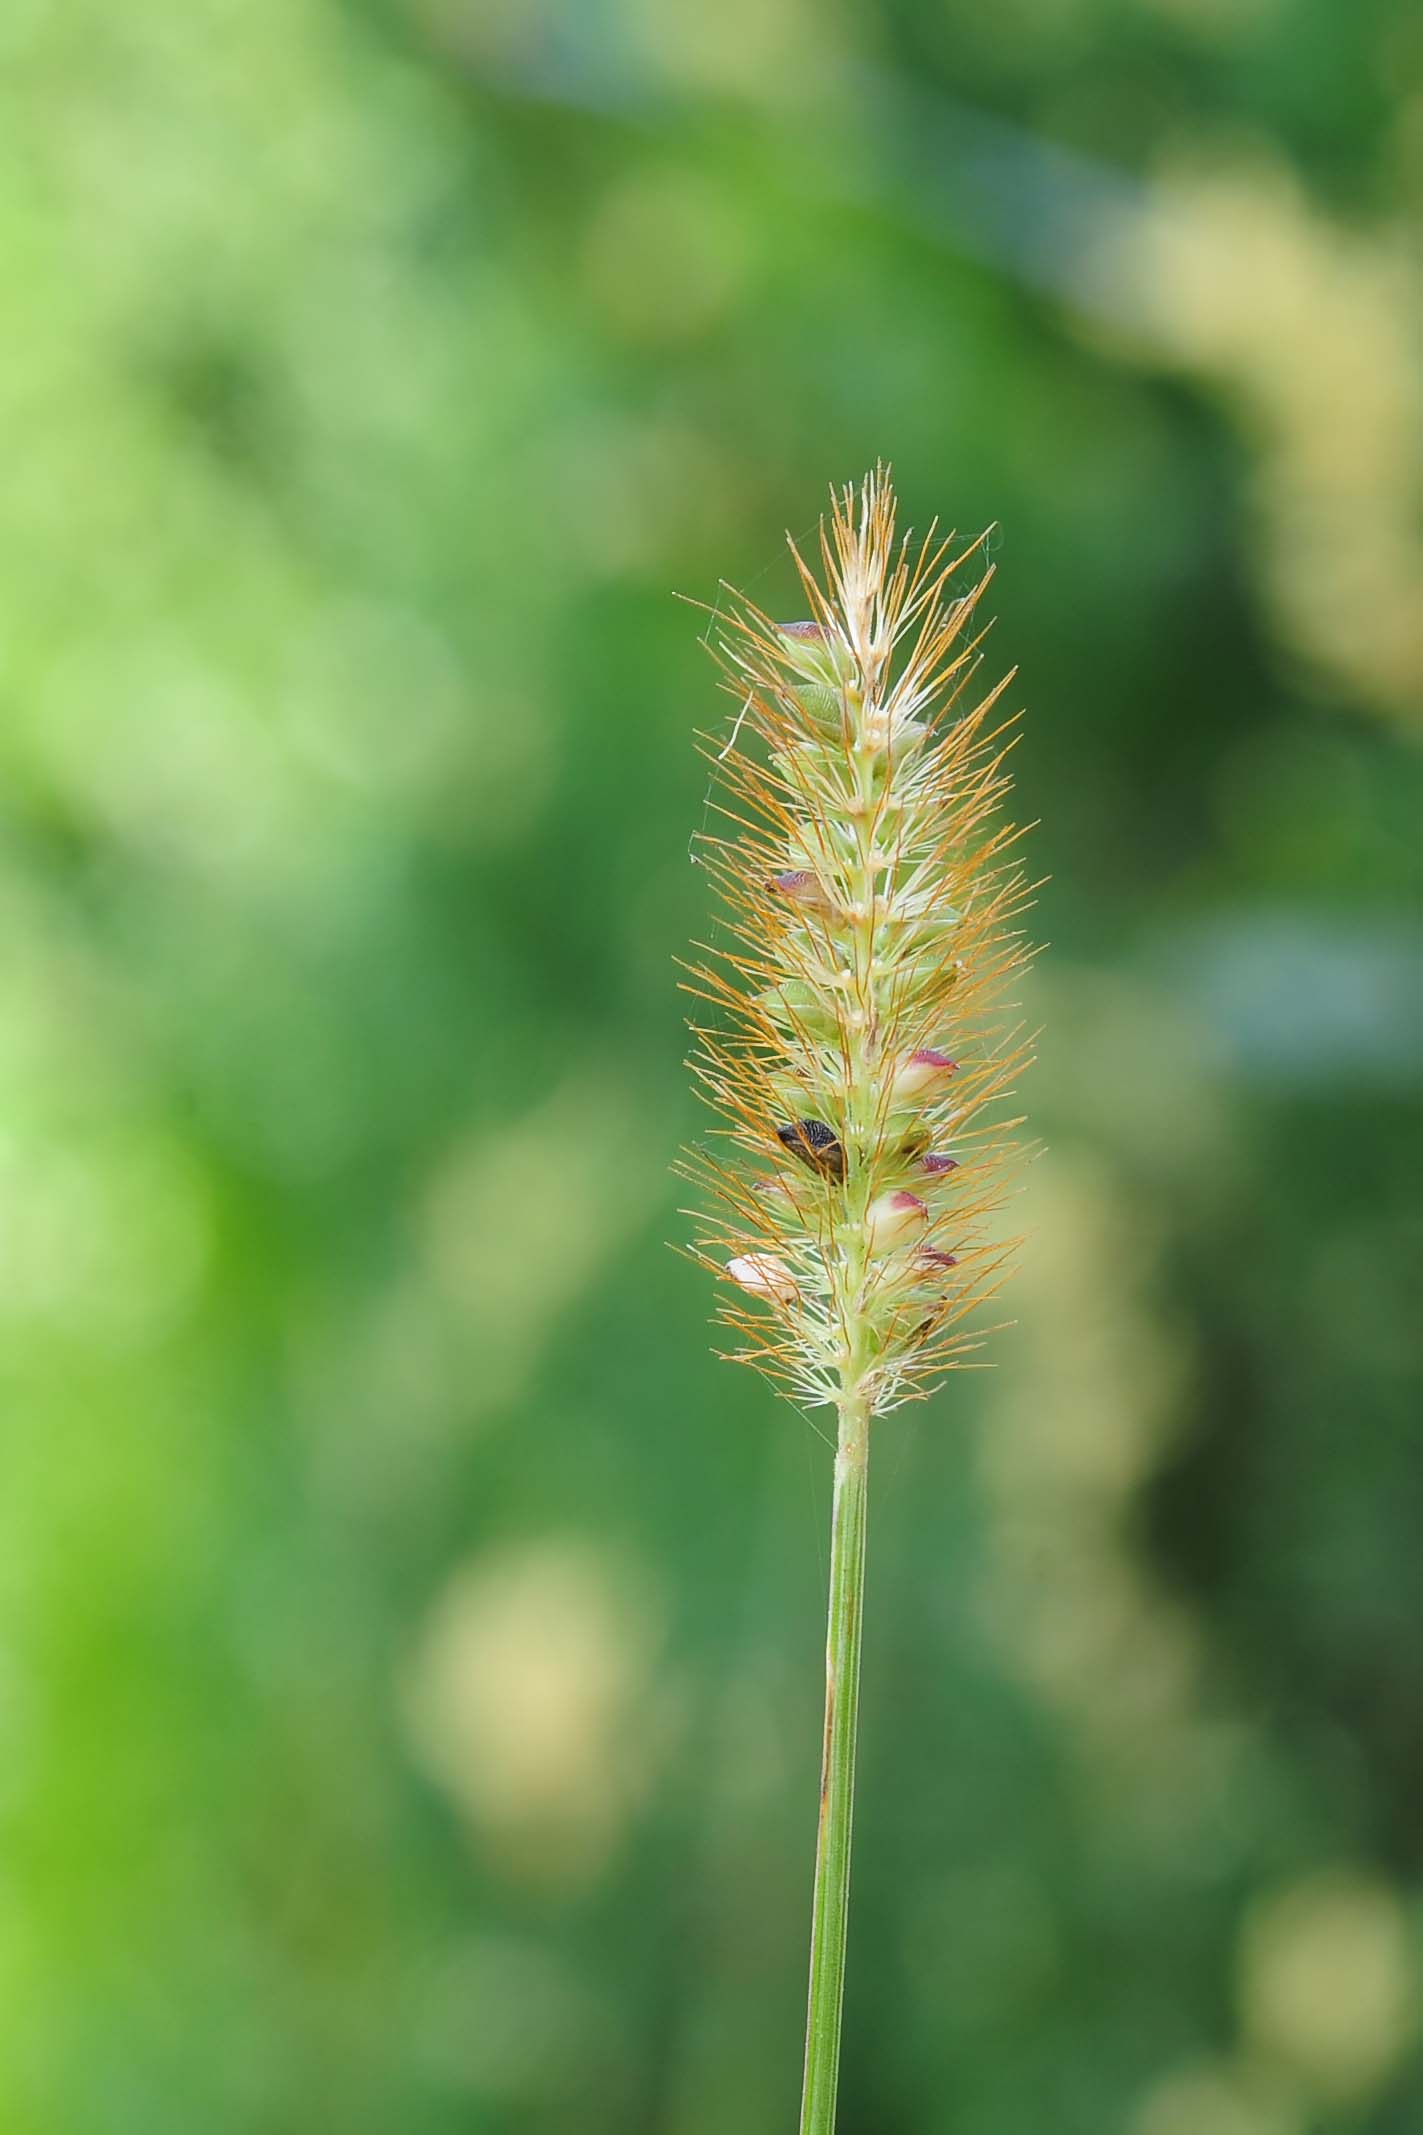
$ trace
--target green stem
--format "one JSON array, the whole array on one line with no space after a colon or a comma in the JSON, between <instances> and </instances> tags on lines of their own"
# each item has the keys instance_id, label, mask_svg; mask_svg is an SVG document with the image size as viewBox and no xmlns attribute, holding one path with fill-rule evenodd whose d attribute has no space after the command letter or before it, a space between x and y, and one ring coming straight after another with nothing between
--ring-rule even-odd
<instances>
[{"instance_id":1,"label":"green stem","mask_svg":"<svg viewBox=\"0 0 1423 2135\"><path fill-rule=\"evenodd\" d=\"M827 1634L825 1732L812 1920L807 2031L800 2135L834 2135L845 1961L865 1559L869 1420L865 1398L851 1393L841 1405L834 1483Z\"/></svg>"}]
</instances>

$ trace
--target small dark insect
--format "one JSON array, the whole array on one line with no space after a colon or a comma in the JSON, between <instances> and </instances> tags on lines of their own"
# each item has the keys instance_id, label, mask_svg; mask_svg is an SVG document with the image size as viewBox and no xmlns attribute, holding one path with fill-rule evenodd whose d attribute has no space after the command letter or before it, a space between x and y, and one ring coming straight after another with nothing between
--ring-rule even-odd
<instances>
[{"instance_id":1,"label":"small dark insect","mask_svg":"<svg viewBox=\"0 0 1423 2135\"><path fill-rule=\"evenodd\" d=\"M822 1121L806 1118L778 1127L776 1131L779 1140L796 1156L809 1167L838 1184L843 1183L846 1173L845 1153L842 1145L830 1127Z\"/></svg>"}]
</instances>

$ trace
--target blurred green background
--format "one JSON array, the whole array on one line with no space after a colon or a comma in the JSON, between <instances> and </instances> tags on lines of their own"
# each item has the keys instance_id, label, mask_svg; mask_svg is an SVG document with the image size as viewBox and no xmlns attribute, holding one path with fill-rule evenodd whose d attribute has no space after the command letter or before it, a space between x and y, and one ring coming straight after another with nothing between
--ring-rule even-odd
<instances>
[{"instance_id":1,"label":"blurred green background","mask_svg":"<svg viewBox=\"0 0 1423 2135\"><path fill-rule=\"evenodd\" d=\"M781 531L811 528L828 485L892 458L910 520L998 526L995 661L1030 710L1018 771L1049 950L1027 1008L1047 1031L1026 1098L1049 1151L1030 1177L1029 1242L995 1365L880 1430L842 2135L1417 2135L1423 1736L1423 1471L1417 1442L1423 943L1417 197L1423 185L1423 29L1408 0L716 0L9 0L0 21L0 702L0 1374L0 2127L6 2135L753 2135L795 2124L817 1759L828 1458L806 1421L709 1355L709 1286L675 1256L674 1147L696 1131L671 959L706 924L707 882L687 857L706 789L691 735L727 716L691 610L727 576L776 614L795 604Z\"/></svg>"}]
</instances>

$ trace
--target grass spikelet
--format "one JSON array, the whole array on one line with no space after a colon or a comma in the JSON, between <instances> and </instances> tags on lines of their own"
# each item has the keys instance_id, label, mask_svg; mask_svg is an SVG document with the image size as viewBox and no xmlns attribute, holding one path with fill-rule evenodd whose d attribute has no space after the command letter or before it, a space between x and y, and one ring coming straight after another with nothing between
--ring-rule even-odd
<instances>
[{"instance_id":1,"label":"grass spikelet","mask_svg":"<svg viewBox=\"0 0 1423 2135\"><path fill-rule=\"evenodd\" d=\"M780 625L738 598L716 650L738 710L731 746L707 743L722 830L703 838L702 854L724 901L726 938L689 971L688 989L718 1013L695 1031L692 1071L723 1124L683 1167L706 1193L697 1253L724 1282L719 1317L735 1340L729 1355L758 1368L801 1403L862 1401L871 1415L924 1395L977 1343L967 1321L1001 1285L1009 1250L992 1232L1018 1157L1004 1106L1027 1054L1021 1029L1005 1020L1006 996L1025 957L1016 924L1026 898L1012 830L999 820L1013 722L997 713L1006 681L975 697L982 634L977 611L992 576L979 541L957 551L951 537L896 541L894 493L884 469L833 497L816 576L792 544L808 618Z\"/></svg>"}]
</instances>

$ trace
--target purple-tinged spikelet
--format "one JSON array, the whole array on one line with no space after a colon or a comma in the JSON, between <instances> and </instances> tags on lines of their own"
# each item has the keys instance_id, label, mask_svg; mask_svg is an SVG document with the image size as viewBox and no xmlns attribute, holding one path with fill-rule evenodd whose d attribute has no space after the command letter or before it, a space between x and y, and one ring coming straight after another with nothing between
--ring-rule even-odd
<instances>
[{"instance_id":1,"label":"purple-tinged spikelet","mask_svg":"<svg viewBox=\"0 0 1423 2135\"><path fill-rule=\"evenodd\" d=\"M703 840L705 858L725 901L729 939L692 970L690 990L716 1008L716 1027L697 1028L693 1067L723 1126L716 1149L690 1153L685 1168L710 1194L696 1254L725 1281L721 1317L739 1336L735 1359L756 1364L800 1400L858 1403L871 1414L924 1394L973 1342L962 1323L999 1285L1010 1248L991 1234L1018 1153L1001 1110L1027 1054L1019 1029L1003 1027L1004 997L1025 957L1015 922L1026 901L1024 881L1007 853L1017 835L996 816L1008 786L1006 726L992 717L1004 684L965 707L982 637L969 634L990 570L964 595L951 589L982 544L954 554L951 540L896 541L892 486L883 470L836 495L821 540L822 580L795 554L810 615L779 625L743 599L717 652L740 711L732 745L709 745L726 833Z\"/></svg>"}]
</instances>

